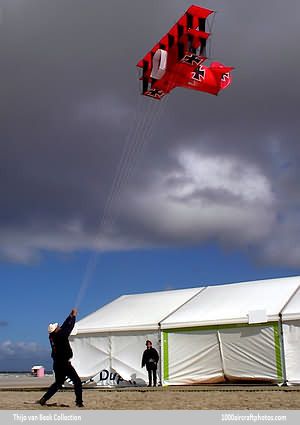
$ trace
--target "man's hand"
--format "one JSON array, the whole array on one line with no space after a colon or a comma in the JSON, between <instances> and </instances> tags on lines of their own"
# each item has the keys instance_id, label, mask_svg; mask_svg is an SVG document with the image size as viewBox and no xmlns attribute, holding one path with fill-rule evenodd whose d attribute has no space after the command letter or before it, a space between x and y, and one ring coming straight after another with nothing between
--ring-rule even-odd
<instances>
[{"instance_id":1,"label":"man's hand","mask_svg":"<svg viewBox=\"0 0 300 425\"><path fill-rule=\"evenodd\" d=\"M75 316L76 317L78 312L76 308L73 308L70 314L71 316Z\"/></svg>"}]
</instances>

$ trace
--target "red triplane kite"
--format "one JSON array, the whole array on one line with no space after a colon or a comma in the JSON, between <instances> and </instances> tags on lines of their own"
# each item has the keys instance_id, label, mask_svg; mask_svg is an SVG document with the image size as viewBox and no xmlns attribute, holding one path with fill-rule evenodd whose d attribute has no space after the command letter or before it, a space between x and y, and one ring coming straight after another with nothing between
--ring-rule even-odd
<instances>
[{"instance_id":1,"label":"red triplane kite","mask_svg":"<svg viewBox=\"0 0 300 425\"><path fill-rule=\"evenodd\" d=\"M205 31L207 17L214 12L198 6L192 5L180 19L160 41L138 62L137 66L142 68L142 75L141 79L143 84L142 94L156 99L160 99L176 87L182 87L209 93L216 95L222 90L229 86L231 82L231 77L230 72L233 68L224 65L218 62L213 62L208 66L204 66L203 64L207 58L205 54L206 43L210 33Z\"/></svg>"}]
</instances>

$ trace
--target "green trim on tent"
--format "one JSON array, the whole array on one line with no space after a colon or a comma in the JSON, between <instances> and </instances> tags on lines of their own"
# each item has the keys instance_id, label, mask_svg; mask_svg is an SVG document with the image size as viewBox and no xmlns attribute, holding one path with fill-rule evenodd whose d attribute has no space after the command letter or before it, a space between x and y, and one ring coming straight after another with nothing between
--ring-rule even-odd
<instances>
[{"instance_id":1,"label":"green trim on tent","mask_svg":"<svg viewBox=\"0 0 300 425\"><path fill-rule=\"evenodd\" d=\"M163 332L170 333L175 333L186 332L195 331L202 330L200 331L213 330L230 329L234 328L249 327L253 327L272 326L277 325L278 327L278 322L265 322L267 323L250 324L246 323L236 324L212 325L202 326L187 327L183 328L177 328L163 329Z\"/></svg>"},{"instance_id":2,"label":"green trim on tent","mask_svg":"<svg viewBox=\"0 0 300 425\"><path fill-rule=\"evenodd\" d=\"M275 351L276 363L277 373L277 377L279 382L283 382L282 360L281 357L281 345L280 341L279 326L277 321L273 326L274 332Z\"/></svg>"},{"instance_id":3,"label":"green trim on tent","mask_svg":"<svg viewBox=\"0 0 300 425\"><path fill-rule=\"evenodd\" d=\"M168 380L169 376L169 357L168 338L168 333L163 331L163 379L164 381Z\"/></svg>"}]
</instances>

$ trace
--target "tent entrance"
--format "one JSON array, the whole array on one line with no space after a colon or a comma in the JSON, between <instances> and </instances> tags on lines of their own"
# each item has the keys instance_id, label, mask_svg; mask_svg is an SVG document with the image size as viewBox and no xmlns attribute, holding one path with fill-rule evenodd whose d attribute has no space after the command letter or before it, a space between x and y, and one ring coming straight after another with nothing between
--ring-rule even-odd
<instances>
[{"instance_id":1,"label":"tent entrance","mask_svg":"<svg viewBox=\"0 0 300 425\"><path fill-rule=\"evenodd\" d=\"M281 351L281 345L278 322L270 322L262 324L241 324L170 329L162 331L163 375L163 385L186 385L206 383L216 383L240 381L279 383L283 382Z\"/></svg>"}]
</instances>

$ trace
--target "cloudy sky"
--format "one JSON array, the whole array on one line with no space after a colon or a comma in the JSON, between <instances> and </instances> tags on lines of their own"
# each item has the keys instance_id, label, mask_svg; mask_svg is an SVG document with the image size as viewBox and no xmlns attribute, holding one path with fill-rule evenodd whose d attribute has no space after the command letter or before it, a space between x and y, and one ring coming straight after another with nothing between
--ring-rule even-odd
<instances>
[{"instance_id":1,"label":"cloudy sky","mask_svg":"<svg viewBox=\"0 0 300 425\"><path fill-rule=\"evenodd\" d=\"M0 369L30 367L33 351L42 362L49 355L46 328L48 321L61 321L78 300L81 317L121 294L246 280L298 274L300 270L299 119L299 1L255 0L202 0L201 5L217 11L210 46L211 57L235 68L231 87L216 97L178 88L160 103L141 96L136 63L159 40L190 5L186 0L109 0L0 0L0 59L1 63L0 98L0 271L2 292L0 310Z\"/></svg>"}]
</instances>

